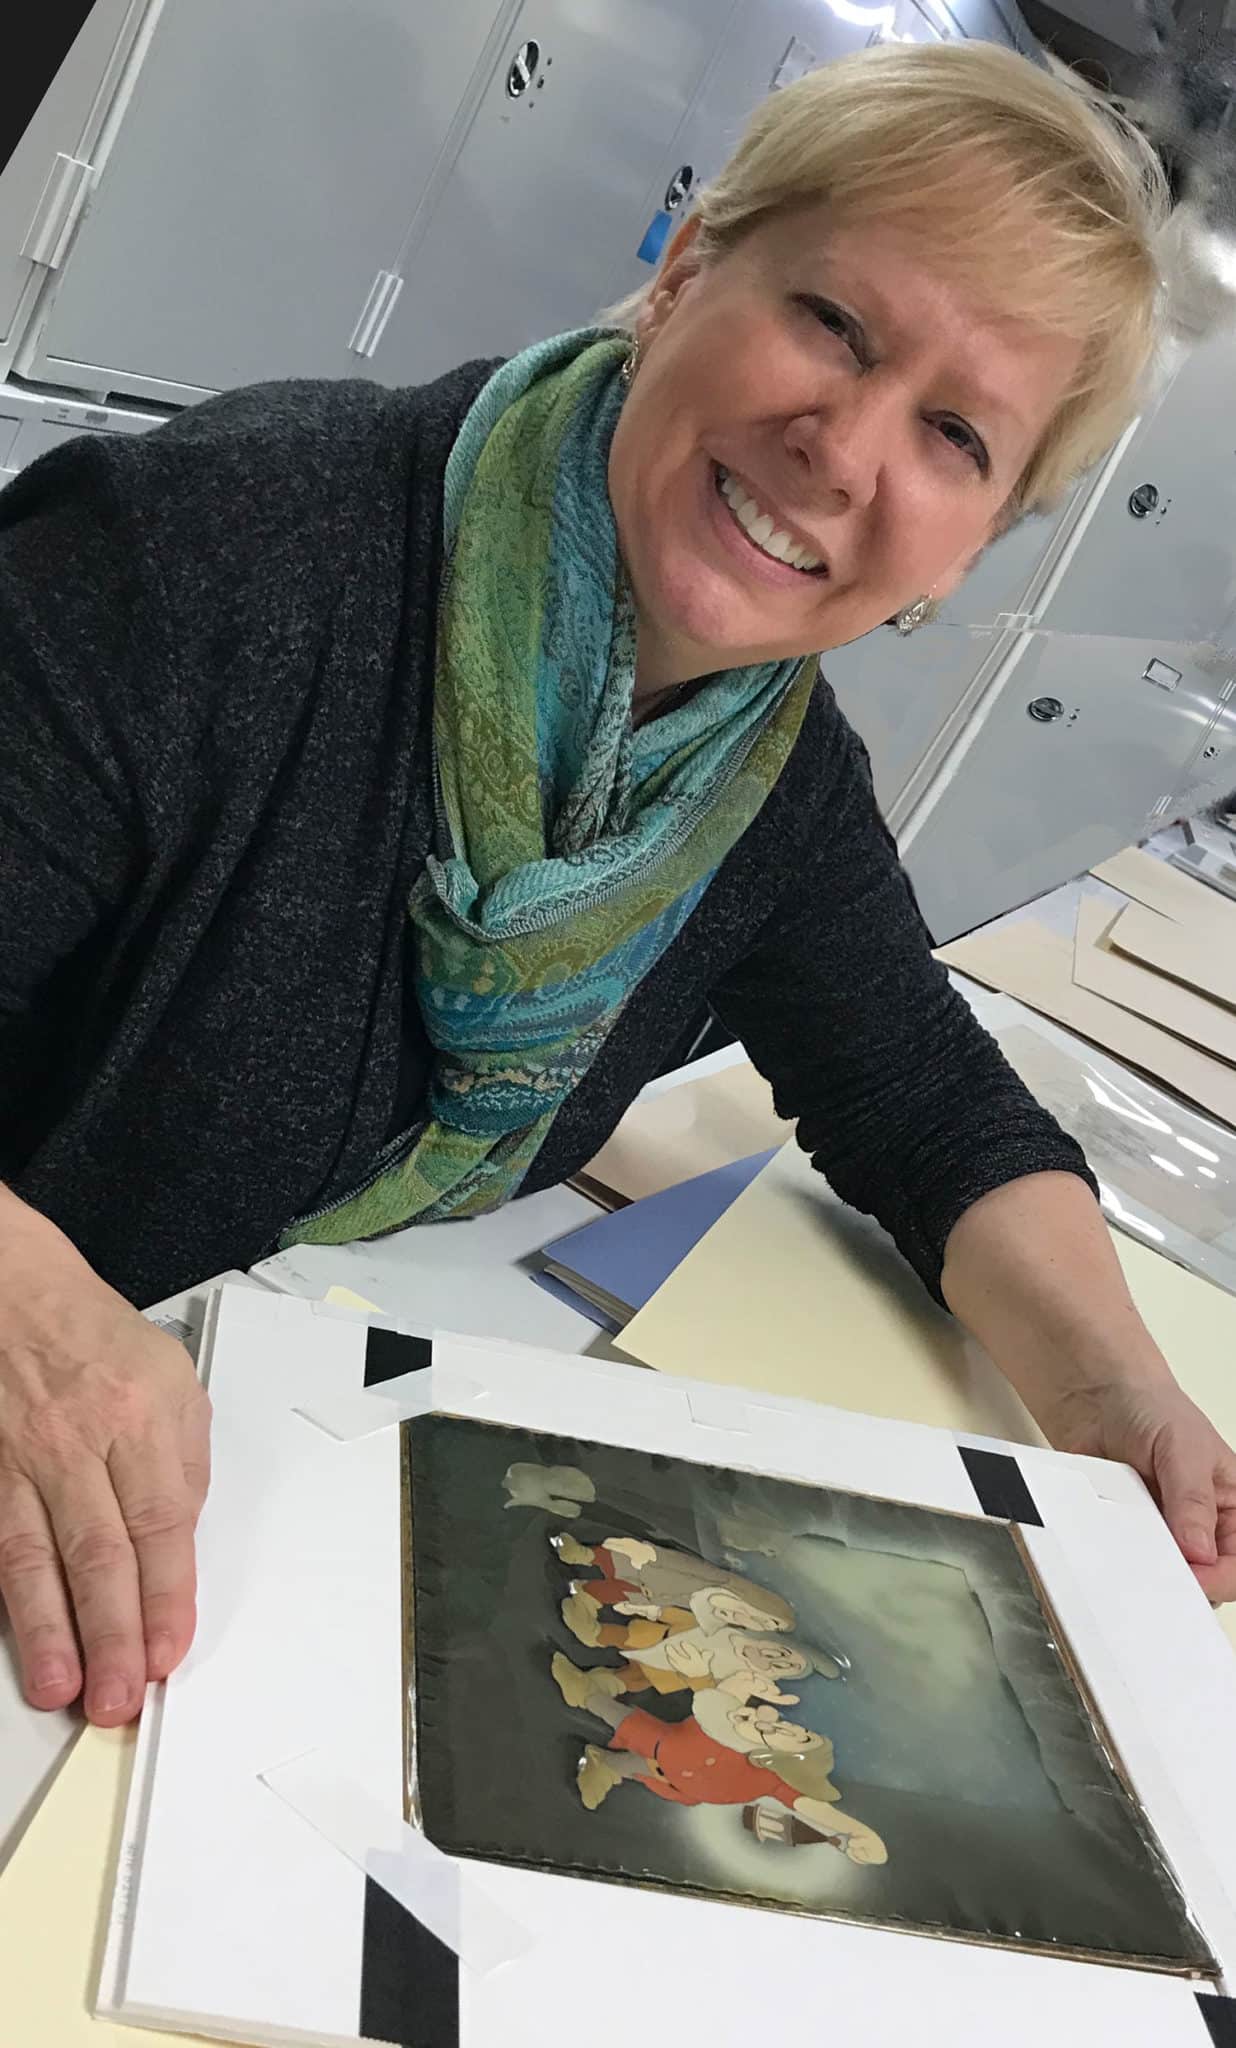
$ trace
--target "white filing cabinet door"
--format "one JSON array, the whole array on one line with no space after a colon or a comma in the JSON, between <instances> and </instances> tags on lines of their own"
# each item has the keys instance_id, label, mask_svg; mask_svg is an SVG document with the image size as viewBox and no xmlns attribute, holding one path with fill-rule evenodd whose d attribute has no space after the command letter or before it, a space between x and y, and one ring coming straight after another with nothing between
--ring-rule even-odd
<instances>
[{"instance_id":1,"label":"white filing cabinet door","mask_svg":"<svg viewBox=\"0 0 1236 2048\"><path fill-rule=\"evenodd\" d=\"M876 798L894 830L904 812L907 787L925 763L932 745L1008 636L1002 633L939 624L904 637L883 626L848 645L822 654L821 668L849 722L861 736L870 753Z\"/></svg>"},{"instance_id":2,"label":"white filing cabinet door","mask_svg":"<svg viewBox=\"0 0 1236 2048\"><path fill-rule=\"evenodd\" d=\"M1059 632L1209 641L1236 609L1236 336L1228 332L1192 352L1128 446L1083 533L1054 594L1042 608L1035 623ZM1129 503L1142 486L1148 487L1144 516L1134 516Z\"/></svg>"},{"instance_id":3,"label":"white filing cabinet door","mask_svg":"<svg viewBox=\"0 0 1236 2048\"><path fill-rule=\"evenodd\" d=\"M175 400L266 378L364 371L346 346L378 270L391 265L495 24L510 16L515 0L454 0L442 10L414 0L168 0L35 354L21 368L42 380Z\"/></svg>"},{"instance_id":4,"label":"white filing cabinet door","mask_svg":"<svg viewBox=\"0 0 1236 2048\"><path fill-rule=\"evenodd\" d=\"M719 38L731 0L541 0L525 6L497 62L469 133L431 212L414 225L398 268L406 281L372 359L371 373L390 385L417 382L472 356L512 353L540 337L591 322L613 284L616 251L638 248L652 215L663 203L665 181L654 178Z\"/></svg>"},{"instance_id":5,"label":"white filing cabinet door","mask_svg":"<svg viewBox=\"0 0 1236 2048\"><path fill-rule=\"evenodd\" d=\"M932 807L912 818L901 840L903 858L934 936L941 943L1067 880L1131 842L1181 776L1218 711L1226 679L1199 666L1192 646L1130 639L1061 639L1037 632L1025 635L1010 659L1010 670L935 791ZM1180 674L1170 692L1144 680L1144 670L1155 658ZM1050 715L1039 719L1029 713L1031 703Z\"/></svg>"},{"instance_id":6,"label":"white filing cabinet door","mask_svg":"<svg viewBox=\"0 0 1236 2048\"><path fill-rule=\"evenodd\" d=\"M22 251L59 158L89 161L91 115L122 36L143 9L146 0L96 0L92 7L80 0L43 1L21 34L11 29L3 45L5 127L0 129L0 375L8 373L44 274Z\"/></svg>"}]
</instances>

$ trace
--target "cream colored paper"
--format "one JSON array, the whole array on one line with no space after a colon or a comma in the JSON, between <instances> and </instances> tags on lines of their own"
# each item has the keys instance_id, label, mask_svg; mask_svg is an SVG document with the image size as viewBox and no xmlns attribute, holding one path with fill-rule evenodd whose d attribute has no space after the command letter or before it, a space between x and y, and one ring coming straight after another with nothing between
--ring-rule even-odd
<instances>
[{"instance_id":1,"label":"cream colored paper","mask_svg":"<svg viewBox=\"0 0 1236 2048\"><path fill-rule=\"evenodd\" d=\"M1138 904L1132 904L1118 916L1108 935L1110 945L1121 953L1221 1003L1236 1008L1236 951L1219 948L1205 937L1196 937L1193 931Z\"/></svg>"},{"instance_id":2,"label":"cream colored paper","mask_svg":"<svg viewBox=\"0 0 1236 2048\"><path fill-rule=\"evenodd\" d=\"M1228 904L1204 883L1139 849L1128 849L1090 870L1095 877L1139 903L1198 933L1202 926L1212 933L1215 943L1226 943L1229 949L1236 949L1236 904Z\"/></svg>"},{"instance_id":3,"label":"cream colored paper","mask_svg":"<svg viewBox=\"0 0 1236 2048\"><path fill-rule=\"evenodd\" d=\"M814 1398L855 1411L1042 1444L1043 1439L1021 1402L978 1344L930 1299L879 1225L844 1207L796 1146L790 1145L743 1193L615 1343L642 1363L702 1380L742 1385L781 1396Z\"/></svg>"},{"instance_id":4,"label":"cream colored paper","mask_svg":"<svg viewBox=\"0 0 1236 2048\"><path fill-rule=\"evenodd\" d=\"M1076 986L1072 980L1073 950L1068 940L1030 919L980 933L942 948L937 957L963 974L1015 997L1117 1055L1229 1125L1236 1125L1236 1074L1228 1066L1117 1005Z\"/></svg>"},{"instance_id":5,"label":"cream colored paper","mask_svg":"<svg viewBox=\"0 0 1236 2048\"><path fill-rule=\"evenodd\" d=\"M576 1181L576 1186L612 1207L633 1201L783 1143L793 1127L775 1115L770 1086L749 1063L740 1063L637 1102L628 1111L612 1137Z\"/></svg>"},{"instance_id":6,"label":"cream colored paper","mask_svg":"<svg viewBox=\"0 0 1236 2048\"><path fill-rule=\"evenodd\" d=\"M85 1729L0 1880L0 2042L7 2048L190 2048L203 2037L131 2027L93 2016L91 2009L111 1894L111 1885L133 1754L135 1731Z\"/></svg>"},{"instance_id":7,"label":"cream colored paper","mask_svg":"<svg viewBox=\"0 0 1236 2048\"><path fill-rule=\"evenodd\" d=\"M378 1305L348 1287L336 1284L329 1287L322 1298L327 1306L337 1306L365 1313L371 1312L378 1315L384 1313Z\"/></svg>"},{"instance_id":8,"label":"cream colored paper","mask_svg":"<svg viewBox=\"0 0 1236 2048\"><path fill-rule=\"evenodd\" d=\"M1073 970L1074 984L1106 999L1228 1063L1236 1063L1236 1015L1221 1005L1111 948L1111 933L1117 919L1107 902L1084 896L1078 905Z\"/></svg>"},{"instance_id":9,"label":"cream colored paper","mask_svg":"<svg viewBox=\"0 0 1236 2048\"><path fill-rule=\"evenodd\" d=\"M789 1147L749 1186L619 1339L622 1350L646 1365L682 1376L739 1384L859 1411L1026 1442L1044 1441L1031 1417L981 1347L933 1303L878 1226L845 1210L796 1147ZM1236 1298L1116 1233L1113 1242L1140 1313L1188 1392L1230 1442L1236 1445ZM1222 1611L1223 1627L1236 1646L1235 1605Z\"/></svg>"}]
</instances>

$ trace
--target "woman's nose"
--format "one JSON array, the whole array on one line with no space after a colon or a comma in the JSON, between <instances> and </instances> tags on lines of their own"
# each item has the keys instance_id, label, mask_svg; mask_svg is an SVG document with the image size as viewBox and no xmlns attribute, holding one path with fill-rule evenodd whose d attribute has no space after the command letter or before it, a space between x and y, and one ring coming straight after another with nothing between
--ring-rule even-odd
<instances>
[{"instance_id":1,"label":"woman's nose","mask_svg":"<svg viewBox=\"0 0 1236 2048\"><path fill-rule=\"evenodd\" d=\"M809 483L813 502L831 513L866 507L874 497L882 470L890 457L894 430L889 397L874 390L873 380L864 377L850 383L844 393L793 419L787 429L787 443L804 481Z\"/></svg>"}]
</instances>

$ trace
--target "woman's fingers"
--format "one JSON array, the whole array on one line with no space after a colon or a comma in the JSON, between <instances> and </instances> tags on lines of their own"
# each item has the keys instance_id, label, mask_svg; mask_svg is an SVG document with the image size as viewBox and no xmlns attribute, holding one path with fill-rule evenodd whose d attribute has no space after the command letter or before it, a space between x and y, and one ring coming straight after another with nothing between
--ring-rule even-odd
<instances>
[{"instance_id":1,"label":"woman's fingers","mask_svg":"<svg viewBox=\"0 0 1236 2048\"><path fill-rule=\"evenodd\" d=\"M133 1718L140 1708L146 1680L146 1652L143 1632L137 1561L108 1470L101 1460L93 1458L66 1462L41 1481L73 1608L85 1666L85 1704L88 1718L100 1726L119 1725Z\"/></svg>"},{"instance_id":2,"label":"woman's fingers","mask_svg":"<svg viewBox=\"0 0 1236 2048\"><path fill-rule=\"evenodd\" d=\"M196 1582L193 1538L197 1509L189 1489L179 1449L169 1434L153 1434L137 1443L119 1440L112 1448L107 1467L136 1561L145 1656L145 1675L149 1680L164 1679L187 1652L194 1631Z\"/></svg>"},{"instance_id":3,"label":"woman's fingers","mask_svg":"<svg viewBox=\"0 0 1236 2048\"><path fill-rule=\"evenodd\" d=\"M1217 1529L1219 1506L1216 1489L1216 1449L1221 1447L1199 1416L1197 1428L1186 1423L1164 1433L1154 1463L1161 1510L1184 1556L1193 1567L1214 1567L1218 1558Z\"/></svg>"},{"instance_id":4,"label":"woman's fingers","mask_svg":"<svg viewBox=\"0 0 1236 2048\"><path fill-rule=\"evenodd\" d=\"M189 1471L170 1430L114 1444L107 1465L85 1454L40 1477L42 1490L20 1473L0 1474L0 1585L12 1622L26 1696L35 1707L54 1708L69 1704L82 1689L84 1660L87 1715L101 1725L117 1725L138 1713L147 1681L165 1677L180 1662L192 1638L195 1619L194 1525L209 1474L207 1409L198 1403L184 1425Z\"/></svg>"},{"instance_id":5,"label":"woman's fingers","mask_svg":"<svg viewBox=\"0 0 1236 2048\"><path fill-rule=\"evenodd\" d=\"M181 1414L178 1433L180 1461L195 1526L207 1496L211 1473L210 1439L211 1409L209 1399L199 1387L194 1389L194 1397Z\"/></svg>"},{"instance_id":6,"label":"woman's fingers","mask_svg":"<svg viewBox=\"0 0 1236 2048\"><path fill-rule=\"evenodd\" d=\"M1163 1433L1156 1445L1154 1457L1154 1482L1164 1517L1206 1596L1217 1606L1236 1599L1236 1457L1210 1425L1195 1409L1186 1416L1183 1424Z\"/></svg>"},{"instance_id":7,"label":"woman's fingers","mask_svg":"<svg viewBox=\"0 0 1236 2048\"><path fill-rule=\"evenodd\" d=\"M1217 1561L1212 1565L1194 1566L1195 1575L1208 1599L1217 1606L1236 1600L1236 1504L1220 1506L1216 1525Z\"/></svg>"},{"instance_id":8,"label":"woman's fingers","mask_svg":"<svg viewBox=\"0 0 1236 2048\"><path fill-rule=\"evenodd\" d=\"M70 1705L82 1688L82 1669L51 1524L37 1489L21 1474L0 1471L0 1592L8 1611L18 1655L24 1692L31 1706L49 1710Z\"/></svg>"}]
</instances>

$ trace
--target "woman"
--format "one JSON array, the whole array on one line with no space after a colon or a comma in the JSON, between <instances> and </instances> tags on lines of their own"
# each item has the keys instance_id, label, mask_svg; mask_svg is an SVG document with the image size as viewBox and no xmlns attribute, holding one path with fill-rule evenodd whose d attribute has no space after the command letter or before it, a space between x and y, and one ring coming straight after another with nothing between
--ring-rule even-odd
<instances>
[{"instance_id":1,"label":"woman","mask_svg":"<svg viewBox=\"0 0 1236 2048\"><path fill-rule=\"evenodd\" d=\"M838 1192L882 1219L925 1280L984 1342L1057 1444L1129 1459L1144 1473L1210 1597L1236 1592L1236 1461L1177 1387L1125 1291L1080 1153L1027 1096L937 969L874 804L864 755L816 673L814 656L950 590L991 536L1105 449L1128 416L1153 335L1158 178L1149 157L1061 83L993 47L877 48L813 75L769 103L630 316L633 332L560 338L501 367L472 364L420 391L308 384L224 396L136 443L67 445L13 483L0 505L0 831L5 893L0 980L0 1573L32 1702L54 1706L84 1691L93 1720L124 1721L192 1636L192 1528L207 1481L206 1408L182 1351L128 1306L300 1239L328 1242L481 1210L581 1167L706 997L743 1040Z\"/></svg>"}]
</instances>

